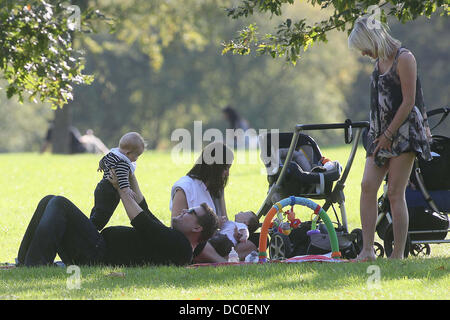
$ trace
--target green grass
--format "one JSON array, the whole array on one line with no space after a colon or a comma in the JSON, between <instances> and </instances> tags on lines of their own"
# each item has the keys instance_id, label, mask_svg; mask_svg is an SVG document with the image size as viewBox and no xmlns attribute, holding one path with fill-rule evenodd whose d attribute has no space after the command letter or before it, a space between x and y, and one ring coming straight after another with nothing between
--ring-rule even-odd
<instances>
[{"instance_id":1,"label":"green grass","mask_svg":"<svg viewBox=\"0 0 450 320\"><path fill-rule=\"evenodd\" d=\"M67 281L71 275L63 268L24 268L0 271L0 299L441 299L447 296L450 282L449 263L450 252L447 244L432 245L432 256L424 258L409 258L403 261L392 261L381 259L372 264L379 266L381 283L376 288L370 287L368 268L372 263L354 263L328 264L312 263L289 265L280 264L213 268L209 267L194 269L171 267L122 268L103 267L81 268L81 289L68 290ZM39 200L47 194L64 195L74 202L87 216L93 204L93 191L100 177L96 170L99 156L89 155L61 156L30 154L1 154L0 159L3 174L0 178L3 195L0 199L0 262L13 262L23 234ZM170 153L158 152L146 152L139 160L136 174L151 209L167 225L170 219L169 204L170 190L173 183L188 171L192 164L173 164ZM258 210L267 192L267 183L263 166L258 157L256 163L250 164L235 163L231 168L229 184L226 189L226 202L230 219L240 210ZM365 153L359 150L345 188L347 214L350 230L360 226L359 211L359 195ZM339 160L344 166L350 149L345 147L323 148L322 152L329 158ZM130 225L121 204L108 225ZM296 214L302 219L309 219L311 212L297 206ZM126 277L110 277L110 272L124 272Z\"/></svg>"}]
</instances>

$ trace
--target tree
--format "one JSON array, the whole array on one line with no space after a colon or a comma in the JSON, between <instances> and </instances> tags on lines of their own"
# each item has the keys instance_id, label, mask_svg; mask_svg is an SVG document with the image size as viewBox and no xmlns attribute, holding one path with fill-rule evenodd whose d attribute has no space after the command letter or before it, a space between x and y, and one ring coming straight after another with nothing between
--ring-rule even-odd
<instances>
[{"instance_id":1,"label":"tree","mask_svg":"<svg viewBox=\"0 0 450 320\"><path fill-rule=\"evenodd\" d=\"M307 22L306 18L295 21L289 18L277 26L274 33L268 33L261 37L258 33L258 28L256 24L251 24L239 32L239 36L233 40L224 43L223 54L230 52L243 55L249 54L254 49L260 54L267 54L273 57L284 57L288 61L295 64L300 56L302 47L305 52L309 47L318 42L327 42L327 36L331 30L351 31L356 18L362 15L369 14L375 19L386 22L387 16L393 16L403 23L415 19L420 16L430 17L439 8L443 8L442 15L449 15L448 1L444 0L410 1L387 0L383 1L377 0L307 0L314 6L318 6L322 9L331 9L332 13L327 19L312 23ZM252 16L255 12L266 13L280 17L282 13L282 6L287 4L293 5L295 0L241 0L240 5L227 9L228 16L235 19Z\"/></svg>"},{"instance_id":2,"label":"tree","mask_svg":"<svg viewBox=\"0 0 450 320\"><path fill-rule=\"evenodd\" d=\"M105 0L74 0L70 3L53 0L24 0L14 1L0 0L0 69L8 83L6 97L10 98L17 95L20 102L24 101L24 95L28 95L31 101L50 102L55 110L54 134L52 136L53 151L57 153L68 153L69 127L71 123L71 111L69 102L73 100L74 85L89 84L94 80L92 76L82 74L85 64L84 55L81 50L74 49L87 46L91 48L98 47L92 37L86 34L104 27L95 23L99 20L110 21L101 12L114 17L114 27L120 40L129 45L137 44L151 59L151 68L160 69L163 59L160 49L167 46L179 32L184 34L183 42L198 45L202 40L198 17L181 7L174 1L158 0L154 1L138 0L109 1ZM210 0L199 2L195 0L187 0L184 4L193 8L218 4L222 0ZM56 109L65 105L65 109Z\"/></svg>"},{"instance_id":3,"label":"tree","mask_svg":"<svg viewBox=\"0 0 450 320\"><path fill-rule=\"evenodd\" d=\"M325 122L328 116L344 120L347 107L346 96L360 68L354 53L348 51L345 35L336 31L330 37L330 46L320 44L315 52L308 52L303 56L304 62L293 68L265 56L252 57L222 56L220 44L223 38L231 37L238 26L238 21L230 22L220 7L200 8L196 15L203 17L204 30L208 30L208 34L203 34L203 46L191 46L183 41L183 33L176 35L171 43L160 51L165 60L160 69L147 68L150 58L137 43L128 46L117 39L118 34L98 34L94 39L99 47L87 52L86 70L97 75L97 80L90 86L83 86L77 89L73 108L74 120L81 125L80 129L92 128L109 145L116 144L121 135L131 128L143 134L150 148L170 146L171 133L178 128L192 128L193 120L202 120L204 130L211 128L226 129L220 109L230 103L237 108L240 114L249 120L252 127L256 129L278 128L289 131L297 123ZM306 4L298 4L292 8L292 16L301 12L311 16L325 16L326 12ZM258 23L269 31L277 21L266 22L264 16L257 16ZM341 142L343 138L332 131L323 142Z\"/></svg>"},{"instance_id":4,"label":"tree","mask_svg":"<svg viewBox=\"0 0 450 320\"><path fill-rule=\"evenodd\" d=\"M85 64L83 52L74 48L74 35L78 30L83 45L96 46L91 37L81 37L81 33L89 34L99 28L98 21L109 22L110 31L117 31L118 39L128 44L138 43L142 50L150 56L152 68L158 69L162 63L161 48L167 47L178 33L184 33L183 41L195 46L202 43L201 20L196 14L199 7L218 5L222 5L223 0L208 0L204 1L188 0L180 7L176 1L157 0L153 1L143 0L72 0L71 3L57 0L0 0L0 70L8 82L7 97L18 96L19 101L23 101L25 95L29 95L30 101L50 102L53 107L61 107L73 99L73 86L83 84L90 84L94 77L82 74ZM185 10L186 6L190 7L193 11ZM114 18L106 18L105 14Z\"/></svg>"},{"instance_id":5,"label":"tree","mask_svg":"<svg viewBox=\"0 0 450 320\"><path fill-rule=\"evenodd\" d=\"M60 107L72 99L73 86L78 84L91 83L92 77L81 73L84 68L84 60L81 53L73 49L72 42L73 35L68 8L60 5L52 5L42 0L12 1L2 0L0 4L0 69L8 83L6 90L8 99L16 95L22 103L25 94L32 101L50 102L54 107ZM83 17L84 25L89 24L91 11L85 11Z\"/></svg>"}]
</instances>

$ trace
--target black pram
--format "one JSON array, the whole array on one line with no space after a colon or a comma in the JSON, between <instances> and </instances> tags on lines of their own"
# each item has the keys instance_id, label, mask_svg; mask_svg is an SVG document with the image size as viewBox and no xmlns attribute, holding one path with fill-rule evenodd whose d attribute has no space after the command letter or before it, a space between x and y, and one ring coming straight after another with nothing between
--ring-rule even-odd
<instances>
[{"instance_id":1,"label":"black pram","mask_svg":"<svg viewBox=\"0 0 450 320\"><path fill-rule=\"evenodd\" d=\"M258 212L258 218L267 214L273 204L282 199L292 196L314 199L325 199L322 208L326 211L331 207L337 220L335 230L338 238L339 248L343 256L347 258L354 258L359 252L359 248L356 242L360 237L354 232L348 233L344 191L345 182L353 162L360 139L362 128L368 127L368 122L361 122L353 123L349 119L345 123L327 124L297 125L293 133L269 133L260 136L261 158L266 167L269 186L269 192L263 204ZM295 255L326 253L330 251L328 235L325 230L321 229L321 234L310 238L305 235L311 226L306 220L288 235L276 231L268 234L270 235L269 252L271 259L282 259L291 257ZM312 137L299 131L306 130L327 130L330 129L345 129L345 143L354 143L344 171L338 161L327 161L323 155L318 145ZM339 205L342 221L339 217L334 207L335 202ZM352 128L357 129L354 140Z\"/></svg>"}]
</instances>

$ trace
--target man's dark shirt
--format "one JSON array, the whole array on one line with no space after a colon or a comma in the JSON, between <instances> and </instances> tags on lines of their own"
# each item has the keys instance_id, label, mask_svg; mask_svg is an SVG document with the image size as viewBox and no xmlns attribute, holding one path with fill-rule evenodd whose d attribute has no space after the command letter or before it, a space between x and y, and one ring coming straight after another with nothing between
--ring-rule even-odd
<instances>
[{"instance_id":1,"label":"man's dark shirt","mask_svg":"<svg viewBox=\"0 0 450 320\"><path fill-rule=\"evenodd\" d=\"M134 266L141 265L185 265L190 263L192 259L192 246L184 234L177 230L166 226L151 213L144 199L139 205L143 210L131 221L132 227L116 226L105 228L101 233L106 241L106 253L104 259L105 264L116 265Z\"/></svg>"}]
</instances>

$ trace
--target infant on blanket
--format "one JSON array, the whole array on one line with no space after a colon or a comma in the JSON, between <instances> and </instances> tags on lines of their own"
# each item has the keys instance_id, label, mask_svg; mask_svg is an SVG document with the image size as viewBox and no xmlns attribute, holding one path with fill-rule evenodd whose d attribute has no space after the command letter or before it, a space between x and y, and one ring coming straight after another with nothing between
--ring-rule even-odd
<instances>
[{"instance_id":1,"label":"infant on blanket","mask_svg":"<svg viewBox=\"0 0 450 320\"><path fill-rule=\"evenodd\" d=\"M257 217L254 212L250 211L240 212L235 215L235 221L226 220L226 218L222 216L220 229L209 241L212 246L214 247L218 254L224 257L228 255L232 247L236 247L237 244L246 242L249 237L249 234L255 232L259 227L259 222Z\"/></svg>"}]
</instances>

